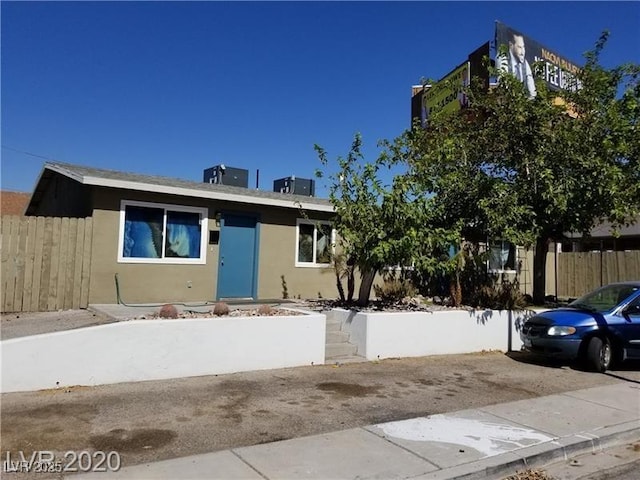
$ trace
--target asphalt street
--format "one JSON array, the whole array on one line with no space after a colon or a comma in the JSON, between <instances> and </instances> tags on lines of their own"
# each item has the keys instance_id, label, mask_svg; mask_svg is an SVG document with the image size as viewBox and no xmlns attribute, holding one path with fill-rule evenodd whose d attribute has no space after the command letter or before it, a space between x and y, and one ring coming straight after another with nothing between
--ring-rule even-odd
<instances>
[{"instance_id":1,"label":"asphalt street","mask_svg":"<svg viewBox=\"0 0 640 480\"><path fill-rule=\"evenodd\" d=\"M373 424L449 412L622 382L640 385L640 368L635 364L603 375L585 372L570 366L544 365L522 353L485 352L479 354L435 356L349 364L305 367L171 380L2 394L2 452L50 450L61 454L67 451L118 451L125 466L336 431ZM32 478L56 478L40 474ZM13 474L5 478L27 478Z\"/></svg>"}]
</instances>

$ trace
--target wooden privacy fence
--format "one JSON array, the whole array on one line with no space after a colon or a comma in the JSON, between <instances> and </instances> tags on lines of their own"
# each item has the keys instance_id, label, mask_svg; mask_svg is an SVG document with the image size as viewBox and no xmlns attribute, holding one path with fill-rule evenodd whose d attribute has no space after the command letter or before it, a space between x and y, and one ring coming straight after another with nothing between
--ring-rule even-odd
<instances>
[{"instance_id":1,"label":"wooden privacy fence","mask_svg":"<svg viewBox=\"0 0 640 480\"><path fill-rule=\"evenodd\" d=\"M0 244L2 275L2 292L1 304L2 312L51 311L66 309L87 308L88 302L91 255L92 218L29 217L6 216L1 218L1 237Z\"/></svg>"},{"instance_id":2,"label":"wooden privacy fence","mask_svg":"<svg viewBox=\"0 0 640 480\"><path fill-rule=\"evenodd\" d=\"M629 280L640 280L640 251L577 252L558 253L557 264L558 297L578 297L602 285L614 282Z\"/></svg>"}]
</instances>

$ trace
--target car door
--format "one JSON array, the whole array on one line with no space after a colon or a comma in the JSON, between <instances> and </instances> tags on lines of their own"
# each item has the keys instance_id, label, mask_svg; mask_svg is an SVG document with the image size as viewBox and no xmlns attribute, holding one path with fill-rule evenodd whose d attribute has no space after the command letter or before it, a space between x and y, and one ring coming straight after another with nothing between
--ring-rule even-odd
<instances>
[{"instance_id":1,"label":"car door","mask_svg":"<svg viewBox=\"0 0 640 480\"><path fill-rule=\"evenodd\" d=\"M624 318L624 322L619 325L619 331L625 343L626 358L640 359L640 294L622 311L622 315Z\"/></svg>"}]
</instances>

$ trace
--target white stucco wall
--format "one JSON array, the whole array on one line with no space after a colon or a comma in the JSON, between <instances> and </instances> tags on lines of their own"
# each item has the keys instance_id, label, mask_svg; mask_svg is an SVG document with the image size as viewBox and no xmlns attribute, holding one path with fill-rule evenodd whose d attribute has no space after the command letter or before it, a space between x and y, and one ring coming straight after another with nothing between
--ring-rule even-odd
<instances>
[{"instance_id":1,"label":"white stucco wall","mask_svg":"<svg viewBox=\"0 0 640 480\"><path fill-rule=\"evenodd\" d=\"M356 313L343 310L333 310L332 315L343 319L343 330L350 332L350 342L358 346L358 354L370 360L394 357L404 357L478 352L484 350L498 350L507 351L509 347L509 324L512 324L511 350L520 350L522 344L519 337L519 323L532 312L518 312L483 310L470 311L460 310L453 310L430 312L396 312Z\"/></svg>"},{"instance_id":2,"label":"white stucco wall","mask_svg":"<svg viewBox=\"0 0 640 480\"><path fill-rule=\"evenodd\" d=\"M164 320L137 320L6 340L0 343L2 366L2 392L26 391L72 385L93 385L217 374L298 366L324 363L326 319L321 313L297 316L247 317Z\"/></svg>"}]
</instances>

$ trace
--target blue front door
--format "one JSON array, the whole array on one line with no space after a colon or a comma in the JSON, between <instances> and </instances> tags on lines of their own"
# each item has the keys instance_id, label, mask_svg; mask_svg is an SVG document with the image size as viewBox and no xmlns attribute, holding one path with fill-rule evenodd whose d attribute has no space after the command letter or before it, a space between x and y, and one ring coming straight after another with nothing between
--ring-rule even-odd
<instances>
[{"instance_id":1,"label":"blue front door","mask_svg":"<svg viewBox=\"0 0 640 480\"><path fill-rule=\"evenodd\" d=\"M224 214L222 218L220 240L217 291L217 298L256 298L257 254L257 217L234 214Z\"/></svg>"}]
</instances>

